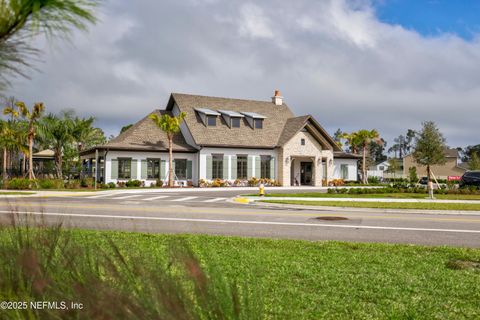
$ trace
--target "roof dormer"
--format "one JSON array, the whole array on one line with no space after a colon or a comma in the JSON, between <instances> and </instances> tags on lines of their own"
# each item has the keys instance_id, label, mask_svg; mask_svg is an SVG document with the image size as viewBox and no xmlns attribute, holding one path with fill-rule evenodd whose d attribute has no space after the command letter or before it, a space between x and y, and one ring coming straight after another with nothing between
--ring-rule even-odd
<instances>
[{"instance_id":1,"label":"roof dormer","mask_svg":"<svg viewBox=\"0 0 480 320\"><path fill-rule=\"evenodd\" d=\"M218 111L222 116L227 124L230 128L239 128L241 124L241 119L245 117L244 115L235 111L225 110L218 110Z\"/></svg>"},{"instance_id":2,"label":"roof dormer","mask_svg":"<svg viewBox=\"0 0 480 320\"><path fill-rule=\"evenodd\" d=\"M216 126L216 122L217 118L221 114L213 110L206 108L195 108L194 110L198 113L204 125L208 127L209 126Z\"/></svg>"},{"instance_id":3,"label":"roof dormer","mask_svg":"<svg viewBox=\"0 0 480 320\"><path fill-rule=\"evenodd\" d=\"M260 114L253 112L241 112L246 118L247 122L252 129L262 129L263 127L263 125L264 119L268 118Z\"/></svg>"}]
</instances>

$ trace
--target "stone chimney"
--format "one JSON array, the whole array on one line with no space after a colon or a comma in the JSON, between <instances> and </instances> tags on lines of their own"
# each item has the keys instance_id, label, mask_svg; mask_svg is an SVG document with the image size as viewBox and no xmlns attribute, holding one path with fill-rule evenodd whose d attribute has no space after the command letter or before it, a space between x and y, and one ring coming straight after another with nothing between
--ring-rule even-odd
<instances>
[{"instance_id":1,"label":"stone chimney","mask_svg":"<svg viewBox=\"0 0 480 320\"><path fill-rule=\"evenodd\" d=\"M278 106L283 104L283 97L278 89L276 90L275 91L274 96L272 98L272 103L273 103Z\"/></svg>"}]
</instances>

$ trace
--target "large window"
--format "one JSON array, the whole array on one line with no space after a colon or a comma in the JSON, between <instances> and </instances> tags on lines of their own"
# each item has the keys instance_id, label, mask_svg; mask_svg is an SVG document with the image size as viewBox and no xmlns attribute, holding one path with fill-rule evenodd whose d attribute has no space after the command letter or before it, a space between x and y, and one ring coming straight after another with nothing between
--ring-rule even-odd
<instances>
[{"instance_id":1,"label":"large window","mask_svg":"<svg viewBox=\"0 0 480 320\"><path fill-rule=\"evenodd\" d=\"M247 173L248 161L248 157L245 155L238 155L237 158L237 179L247 179L248 175Z\"/></svg>"},{"instance_id":2,"label":"large window","mask_svg":"<svg viewBox=\"0 0 480 320\"><path fill-rule=\"evenodd\" d=\"M162 178L164 177L160 177L160 159L147 159L147 179L155 179Z\"/></svg>"},{"instance_id":3,"label":"large window","mask_svg":"<svg viewBox=\"0 0 480 320\"><path fill-rule=\"evenodd\" d=\"M223 155L213 155L212 158L212 178L215 179L223 179Z\"/></svg>"},{"instance_id":4,"label":"large window","mask_svg":"<svg viewBox=\"0 0 480 320\"><path fill-rule=\"evenodd\" d=\"M348 179L348 165L346 164L341 164L340 168L341 174L341 179L346 180Z\"/></svg>"},{"instance_id":5,"label":"large window","mask_svg":"<svg viewBox=\"0 0 480 320\"><path fill-rule=\"evenodd\" d=\"M237 117L232 117L231 120L231 126L235 128L239 128L240 127L241 119Z\"/></svg>"},{"instance_id":6,"label":"large window","mask_svg":"<svg viewBox=\"0 0 480 320\"><path fill-rule=\"evenodd\" d=\"M261 161L260 166L261 172L261 178L265 178L269 179L271 178L270 174L271 164L271 156L261 156Z\"/></svg>"},{"instance_id":7,"label":"large window","mask_svg":"<svg viewBox=\"0 0 480 320\"><path fill-rule=\"evenodd\" d=\"M187 160L185 159L175 159L175 174L178 180L186 180L187 178Z\"/></svg>"},{"instance_id":8,"label":"large window","mask_svg":"<svg viewBox=\"0 0 480 320\"><path fill-rule=\"evenodd\" d=\"M210 126L216 126L216 118L218 117L214 116L207 116L207 125Z\"/></svg>"},{"instance_id":9,"label":"large window","mask_svg":"<svg viewBox=\"0 0 480 320\"><path fill-rule=\"evenodd\" d=\"M254 119L254 125L255 129L262 129L263 127L263 119Z\"/></svg>"},{"instance_id":10,"label":"large window","mask_svg":"<svg viewBox=\"0 0 480 320\"><path fill-rule=\"evenodd\" d=\"M119 158L118 161L118 178L121 179L131 179L131 159L129 158Z\"/></svg>"}]
</instances>

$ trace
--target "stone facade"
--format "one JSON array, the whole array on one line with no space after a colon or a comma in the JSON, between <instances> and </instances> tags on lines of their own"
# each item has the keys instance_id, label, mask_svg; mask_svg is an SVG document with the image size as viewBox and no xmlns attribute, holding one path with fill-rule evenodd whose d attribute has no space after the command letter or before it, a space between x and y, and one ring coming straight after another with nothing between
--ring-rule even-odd
<instances>
[{"instance_id":1,"label":"stone facade","mask_svg":"<svg viewBox=\"0 0 480 320\"><path fill-rule=\"evenodd\" d=\"M322 182L325 178L328 180L332 179L333 171L333 150L324 149L310 133L305 131L300 131L278 151L278 159L279 166L278 174L279 180L282 186L292 186L292 164L293 166L293 177L299 177L300 173L300 162L312 162L312 185L317 186L322 186ZM326 177L324 177L324 166L326 166Z\"/></svg>"}]
</instances>

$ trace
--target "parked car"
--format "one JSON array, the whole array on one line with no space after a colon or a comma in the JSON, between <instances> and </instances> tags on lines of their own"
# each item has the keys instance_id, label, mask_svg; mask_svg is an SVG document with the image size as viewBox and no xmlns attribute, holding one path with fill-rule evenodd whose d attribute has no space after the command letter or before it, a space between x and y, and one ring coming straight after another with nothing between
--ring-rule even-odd
<instances>
[{"instance_id":1,"label":"parked car","mask_svg":"<svg viewBox=\"0 0 480 320\"><path fill-rule=\"evenodd\" d=\"M422 177L419 181L418 183L421 185L425 185L425 187L428 183L428 177Z\"/></svg>"},{"instance_id":2,"label":"parked car","mask_svg":"<svg viewBox=\"0 0 480 320\"><path fill-rule=\"evenodd\" d=\"M480 187L480 170L476 170L478 171L468 171L461 177L460 184L459 182L460 187L467 186L475 186Z\"/></svg>"}]
</instances>

